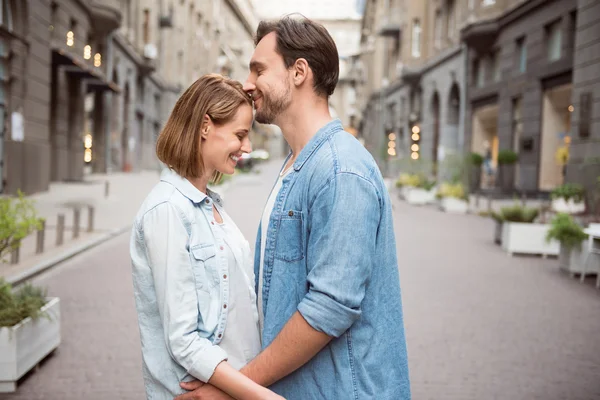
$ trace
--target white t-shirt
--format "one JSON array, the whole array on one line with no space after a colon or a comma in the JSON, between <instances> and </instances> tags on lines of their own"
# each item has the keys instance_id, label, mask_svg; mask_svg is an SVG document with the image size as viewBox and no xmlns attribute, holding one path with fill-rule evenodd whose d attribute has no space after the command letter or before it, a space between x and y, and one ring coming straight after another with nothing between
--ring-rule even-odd
<instances>
[{"instance_id":1,"label":"white t-shirt","mask_svg":"<svg viewBox=\"0 0 600 400\"><path fill-rule=\"evenodd\" d=\"M268 199L262 215L261 226L261 247L258 292L258 307L259 323L261 338L264 325L263 294L263 274L264 258L266 239L270 217L278 194L281 188L283 179L294 169L290 166L284 172L280 174L276 183Z\"/></svg>"},{"instance_id":2,"label":"white t-shirt","mask_svg":"<svg viewBox=\"0 0 600 400\"><path fill-rule=\"evenodd\" d=\"M223 224L217 224L217 229L223 230L228 266L229 291L228 312L226 326L220 346L228 354L228 362L238 370L258 355L261 350L261 344L258 320L258 312L256 306L256 296L254 292L254 272L248 243L230 217L219 206L219 211L223 220Z\"/></svg>"}]
</instances>

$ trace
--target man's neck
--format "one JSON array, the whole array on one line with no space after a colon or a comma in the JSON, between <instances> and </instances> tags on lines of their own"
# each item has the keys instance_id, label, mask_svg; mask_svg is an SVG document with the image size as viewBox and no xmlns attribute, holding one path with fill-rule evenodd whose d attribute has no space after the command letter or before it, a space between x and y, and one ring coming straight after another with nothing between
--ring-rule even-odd
<instances>
[{"instance_id":1,"label":"man's neck","mask_svg":"<svg viewBox=\"0 0 600 400\"><path fill-rule=\"evenodd\" d=\"M294 105L293 110L290 110L276 123L282 131L284 137L291 148L294 160L319 129L320 129L332 120L329 110L327 100L321 102L310 104L302 103Z\"/></svg>"}]
</instances>

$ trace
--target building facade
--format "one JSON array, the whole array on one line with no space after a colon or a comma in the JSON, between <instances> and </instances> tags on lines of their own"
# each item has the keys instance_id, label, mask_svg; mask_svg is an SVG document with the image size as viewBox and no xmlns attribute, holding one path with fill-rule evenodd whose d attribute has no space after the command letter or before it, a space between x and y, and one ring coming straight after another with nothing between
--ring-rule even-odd
<instances>
[{"instance_id":1,"label":"building facade","mask_svg":"<svg viewBox=\"0 0 600 400\"><path fill-rule=\"evenodd\" d=\"M567 181L582 181L591 191L600 172L596 132L598 95L593 89L600 75L594 50L600 35L600 8L596 1L540 0L493 0L471 1L434 0L423 2L384 0L366 3L361 38L361 60L368 72L359 98L363 99L360 126L367 147L381 164L388 167L399 160L419 161L411 164L401 163L401 167L419 164L423 171L435 174L438 180L453 179L447 165L467 153L491 154L493 171L497 171L500 150L512 150L519 155L511 186L519 192L547 192ZM483 184L491 189L501 184L493 179Z\"/></svg>"},{"instance_id":2,"label":"building facade","mask_svg":"<svg viewBox=\"0 0 600 400\"><path fill-rule=\"evenodd\" d=\"M51 181L80 181L89 172L127 172L159 167L154 150L156 138L181 92L204 73L218 72L240 80L245 79L248 61L253 48L253 36L257 23L250 0L52 0L1 0L0 5L0 101L2 129L0 139L0 193L14 194L19 190L30 193L46 190Z\"/></svg>"}]
</instances>

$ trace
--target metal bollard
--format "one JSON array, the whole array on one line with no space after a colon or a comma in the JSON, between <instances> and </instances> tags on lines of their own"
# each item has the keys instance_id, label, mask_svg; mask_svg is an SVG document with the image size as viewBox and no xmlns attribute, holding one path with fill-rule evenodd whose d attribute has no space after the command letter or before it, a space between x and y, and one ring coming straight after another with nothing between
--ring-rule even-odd
<instances>
[{"instance_id":1,"label":"metal bollard","mask_svg":"<svg viewBox=\"0 0 600 400\"><path fill-rule=\"evenodd\" d=\"M19 258L20 242L17 242L15 247L12 249L11 254L11 258L10 263L13 264L18 264L19 262Z\"/></svg>"},{"instance_id":2,"label":"metal bollard","mask_svg":"<svg viewBox=\"0 0 600 400\"><path fill-rule=\"evenodd\" d=\"M94 211L95 211L94 207L90 205L89 207L88 205L88 225L87 232L92 232L94 228Z\"/></svg>"},{"instance_id":3,"label":"metal bollard","mask_svg":"<svg viewBox=\"0 0 600 400\"><path fill-rule=\"evenodd\" d=\"M77 238L79 237L80 223L80 208L76 206L73 210L73 238Z\"/></svg>"},{"instance_id":4,"label":"metal bollard","mask_svg":"<svg viewBox=\"0 0 600 400\"><path fill-rule=\"evenodd\" d=\"M36 254L40 254L43 253L44 249L45 233L45 225L46 223L44 219L40 220L41 228L37 231L36 250Z\"/></svg>"},{"instance_id":5,"label":"metal bollard","mask_svg":"<svg viewBox=\"0 0 600 400\"><path fill-rule=\"evenodd\" d=\"M56 242L56 246L59 246L63 244L64 240L65 217L64 214L58 214L57 223Z\"/></svg>"},{"instance_id":6,"label":"metal bollard","mask_svg":"<svg viewBox=\"0 0 600 400\"><path fill-rule=\"evenodd\" d=\"M487 206L488 212L491 212L492 210L492 201L491 196L488 196L487 199Z\"/></svg>"},{"instance_id":7,"label":"metal bollard","mask_svg":"<svg viewBox=\"0 0 600 400\"><path fill-rule=\"evenodd\" d=\"M105 182L105 193L104 191L105 198L109 197L109 188L110 184L108 180L106 181Z\"/></svg>"},{"instance_id":8,"label":"metal bollard","mask_svg":"<svg viewBox=\"0 0 600 400\"><path fill-rule=\"evenodd\" d=\"M525 207L526 203L526 194L524 193L522 193L521 198L521 203L522 207Z\"/></svg>"}]
</instances>

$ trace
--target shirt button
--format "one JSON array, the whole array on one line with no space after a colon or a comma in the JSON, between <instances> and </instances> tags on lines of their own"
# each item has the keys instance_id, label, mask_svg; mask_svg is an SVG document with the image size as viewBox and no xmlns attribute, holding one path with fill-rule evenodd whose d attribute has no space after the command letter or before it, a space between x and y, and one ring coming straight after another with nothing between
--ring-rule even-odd
<instances>
[{"instance_id":1,"label":"shirt button","mask_svg":"<svg viewBox=\"0 0 600 400\"><path fill-rule=\"evenodd\" d=\"M225 275L227 274L223 275L223 279L227 279L227 275Z\"/></svg>"},{"instance_id":2,"label":"shirt button","mask_svg":"<svg viewBox=\"0 0 600 400\"><path fill-rule=\"evenodd\" d=\"M214 225L214 221L211 221L211 224Z\"/></svg>"},{"instance_id":3,"label":"shirt button","mask_svg":"<svg viewBox=\"0 0 600 400\"><path fill-rule=\"evenodd\" d=\"M210 202L209 198L208 200L207 198L205 201L206 204L209 204Z\"/></svg>"},{"instance_id":4,"label":"shirt button","mask_svg":"<svg viewBox=\"0 0 600 400\"><path fill-rule=\"evenodd\" d=\"M225 310L227 308L227 304L224 304L223 307Z\"/></svg>"},{"instance_id":5,"label":"shirt button","mask_svg":"<svg viewBox=\"0 0 600 400\"><path fill-rule=\"evenodd\" d=\"M288 215L290 216L290 217L294 215L294 212L293 211L289 211Z\"/></svg>"},{"instance_id":6,"label":"shirt button","mask_svg":"<svg viewBox=\"0 0 600 400\"><path fill-rule=\"evenodd\" d=\"M223 246L220 246L220 250L223 250L224 249Z\"/></svg>"},{"instance_id":7,"label":"shirt button","mask_svg":"<svg viewBox=\"0 0 600 400\"><path fill-rule=\"evenodd\" d=\"M222 334L218 334L218 338L221 338L222 336Z\"/></svg>"}]
</instances>

